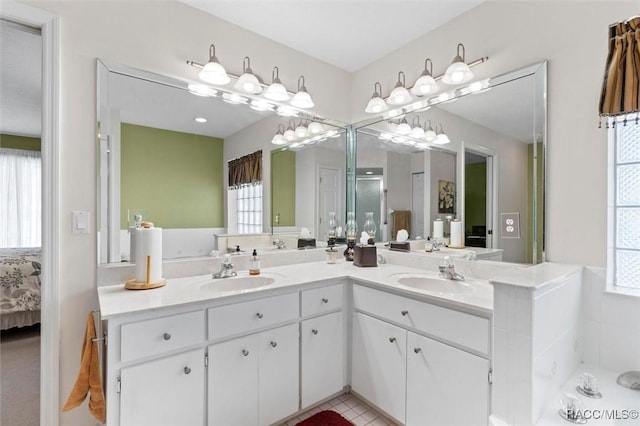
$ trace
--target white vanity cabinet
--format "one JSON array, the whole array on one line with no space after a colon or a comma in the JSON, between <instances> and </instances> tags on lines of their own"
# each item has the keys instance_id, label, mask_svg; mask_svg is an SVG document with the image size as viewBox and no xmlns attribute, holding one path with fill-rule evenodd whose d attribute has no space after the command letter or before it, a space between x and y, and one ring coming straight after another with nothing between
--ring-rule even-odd
<instances>
[{"instance_id":1,"label":"white vanity cabinet","mask_svg":"<svg viewBox=\"0 0 640 426\"><path fill-rule=\"evenodd\" d=\"M204 425L204 394L205 390L204 357L204 349L197 349L190 351L170 356L121 369L121 378L123 385L121 390L120 425L137 425L172 426L180 424L191 425Z\"/></svg>"},{"instance_id":2,"label":"white vanity cabinet","mask_svg":"<svg viewBox=\"0 0 640 426\"><path fill-rule=\"evenodd\" d=\"M344 301L345 285L340 284L301 291L301 312L304 319L301 324L301 408L305 408L316 403L341 391L345 385L345 324L342 309Z\"/></svg>"},{"instance_id":3,"label":"white vanity cabinet","mask_svg":"<svg viewBox=\"0 0 640 426\"><path fill-rule=\"evenodd\" d=\"M407 382L406 425L471 426L486 424L489 414L489 392L488 373L491 365L488 360L412 332L407 332Z\"/></svg>"},{"instance_id":4,"label":"white vanity cabinet","mask_svg":"<svg viewBox=\"0 0 640 426\"><path fill-rule=\"evenodd\" d=\"M490 394L489 374L490 370L490 319L354 284L353 291L354 314L353 319L351 378L353 390L402 423L408 426L452 425L461 426L477 426L488 423Z\"/></svg>"},{"instance_id":5,"label":"white vanity cabinet","mask_svg":"<svg viewBox=\"0 0 640 426\"><path fill-rule=\"evenodd\" d=\"M403 329L360 313L353 313L353 326L351 383L353 390L394 418L403 424L405 419L406 379L406 349L407 331Z\"/></svg>"}]
</instances>

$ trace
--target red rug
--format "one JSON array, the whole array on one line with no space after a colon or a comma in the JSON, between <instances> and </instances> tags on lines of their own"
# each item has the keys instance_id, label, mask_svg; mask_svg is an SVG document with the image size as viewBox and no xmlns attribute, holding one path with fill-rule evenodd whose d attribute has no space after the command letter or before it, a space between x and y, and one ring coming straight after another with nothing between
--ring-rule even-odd
<instances>
[{"instance_id":1,"label":"red rug","mask_svg":"<svg viewBox=\"0 0 640 426\"><path fill-rule=\"evenodd\" d=\"M328 411L322 411L301 422L297 423L296 426L353 426L353 423L349 421L342 416L337 412L326 410Z\"/></svg>"}]
</instances>

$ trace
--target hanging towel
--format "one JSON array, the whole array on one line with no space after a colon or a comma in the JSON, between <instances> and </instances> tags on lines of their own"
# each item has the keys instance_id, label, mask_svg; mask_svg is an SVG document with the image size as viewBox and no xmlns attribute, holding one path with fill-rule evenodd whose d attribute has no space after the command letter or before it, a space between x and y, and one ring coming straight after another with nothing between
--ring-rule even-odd
<instances>
[{"instance_id":1,"label":"hanging towel","mask_svg":"<svg viewBox=\"0 0 640 426\"><path fill-rule=\"evenodd\" d=\"M97 342L92 339L96 339L96 332L93 314L89 313L87 320L85 334L82 348L80 369L74 386L62 411L68 411L80 405L86 398L89 393L91 393L89 401L89 410L92 415L102 423L106 421L105 405L105 401L101 377Z\"/></svg>"},{"instance_id":2,"label":"hanging towel","mask_svg":"<svg viewBox=\"0 0 640 426\"><path fill-rule=\"evenodd\" d=\"M400 229L405 229L410 235L411 231L411 212L408 210L394 210L392 214L393 218L393 224L391 236L394 238L396 237L397 233Z\"/></svg>"}]
</instances>

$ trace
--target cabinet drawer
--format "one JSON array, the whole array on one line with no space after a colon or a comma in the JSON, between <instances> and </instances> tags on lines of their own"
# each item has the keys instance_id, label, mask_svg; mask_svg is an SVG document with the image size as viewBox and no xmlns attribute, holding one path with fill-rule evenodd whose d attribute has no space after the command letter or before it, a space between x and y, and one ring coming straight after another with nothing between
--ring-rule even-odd
<instances>
[{"instance_id":1,"label":"cabinet drawer","mask_svg":"<svg viewBox=\"0 0 640 426\"><path fill-rule=\"evenodd\" d=\"M490 354L490 323L488 319L396 295L362 286L355 285L353 289L354 308L392 321L400 324L466 347L483 354Z\"/></svg>"},{"instance_id":2,"label":"cabinet drawer","mask_svg":"<svg viewBox=\"0 0 640 426\"><path fill-rule=\"evenodd\" d=\"M299 312L299 295L297 292L273 297L212 308L208 310L209 339L218 339L233 335L249 332L298 318Z\"/></svg>"},{"instance_id":3,"label":"cabinet drawer","mask_svg":"<svg viewBox=\"0 0 640 426\"><path fill-rule=\"evenodd\" d=\"M320 288L302 291L302 307L301 305L302 316L306 316L324 313L336 309L341 308L343 304L343 284Z\"/></svg>"},{"instance_id":4,"label":"cabinet drawer","mask_svg":"<svg viewBox=\"0 0 640 426\"><path fill-rule=\"evenodd\" d=\"M126 324L121 326L121 361L125 362L147 356L168 352L202 342L205 336L204 327L204 311L193 312Z\"/></svg>"}]
</instances>

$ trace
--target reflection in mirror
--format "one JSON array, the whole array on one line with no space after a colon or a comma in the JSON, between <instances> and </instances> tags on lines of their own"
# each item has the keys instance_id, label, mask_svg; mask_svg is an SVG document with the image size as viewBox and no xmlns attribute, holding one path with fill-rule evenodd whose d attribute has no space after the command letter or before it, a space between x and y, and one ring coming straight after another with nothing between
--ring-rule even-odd
<instances>
[{"instance_id":1,"label":"reflection in mirror","mask_svg":"<svg viewBox=\"0 0 640 426\"><path fill-rule=\"evenodd\" d=\"M134 217L139 216L163 229L163 258L175 258L207 255L212 249L226 251L230 233L252 232L262 235L266 246L271 246L271 188L281 185L272 183L270 177L272 139L281 122L321 123L317 139L339 133L331 122L288 108L287 113L295 116L280 117L269 105L257 107L239 104L228 97L212 96L216 90L196 92L189 90L189 82L98 60L99 196L98 201L99 263L129 261L131 251L130 227L134 226ZM261 163L259 179L229 188L228 163L254 152L264 152L256 156ZM307 204L312 204L312 191L308 192ZM344 189L344 167L340 183ZM217 247L223 235L224 247Z\"/></svg>"},{"instance_id":2,"label":"reflection in mirror","mask_svg":"<svg viewBox=\"0 0 640 426\"><path fill-rule=\"evenodd\" d=\"M543 260L545 135L546 131L546 62L461 88L450 94L447 101L443 95L430 102L430 106L417 111L410 111L411 107L391 113L384 119L360 124L357 133L358 184L356 194L359 218L363 216L362 208L380 212L381 233L376 237L381 241L394 240L398 229L407 229L412 239L433 236L438 219L443 220L445 241L450 231L451 220L457 218L463 222L463 246L485 249L484 253L492 253L491 259L520 263L537 263ZM432 129L437 137L429 138Z\"/></svg>"},{"instance_id":3,"label":"reflection in mirror","mask_svg":"<svg viewBox=\"0 0 640 426\"><path fill-rule=\"evenodd\" d=\"M327 136L302 144L294 144L271 151L271 223L274 234L292 234L299 235L303 229L308 230L310 237L316 239L318 243L327 241L328 224L330 213L334 213L339 234L344 234L345 220L346 135L344 129L336 129Z\"/></svg>"}]
</instances>

